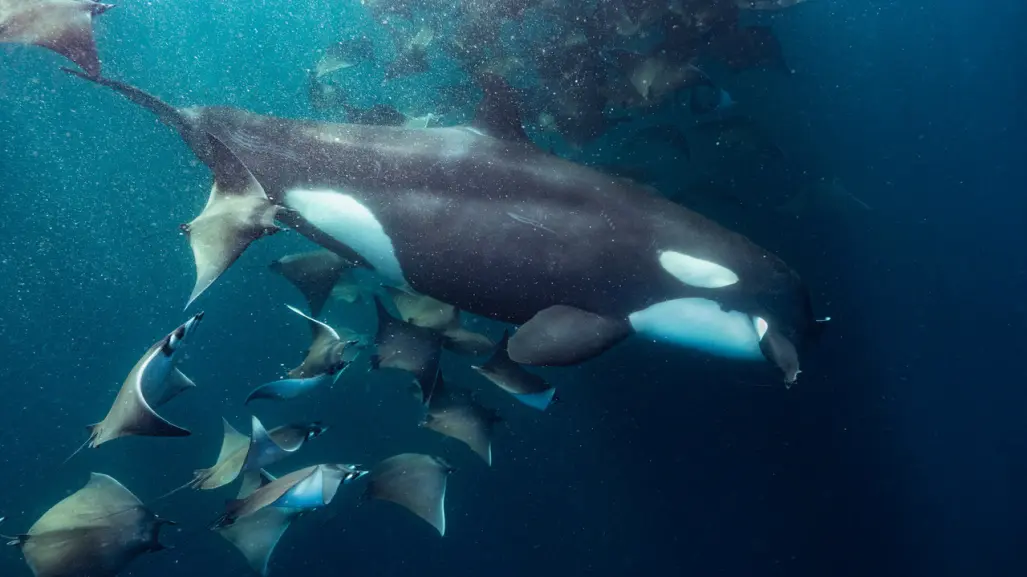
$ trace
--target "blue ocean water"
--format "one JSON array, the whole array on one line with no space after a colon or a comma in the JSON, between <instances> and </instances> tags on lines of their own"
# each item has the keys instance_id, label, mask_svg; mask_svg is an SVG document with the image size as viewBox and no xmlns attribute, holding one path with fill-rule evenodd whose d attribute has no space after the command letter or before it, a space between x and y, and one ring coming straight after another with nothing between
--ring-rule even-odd
<instances>
[{"instance_id":1,"label":"blue ocean water","mask_svg":"<svg viewBox=\"0 0 1027 577\"><path fill-rule=\"evenodd\" d=\"M419 410L396 375L349 370L335 387L294 403L256 408L266 422L320 418L333 428L287 466L339 460L369 464L404 450L444 454L455 466L446 503L450 529L441 539L415 517L382 502L361 503L359 488L345 489L330 511L302 519L287 533L272 560L271 574L478 575L1019 575L1027 568L1024 529L1027 435L1024 351L1027 203L1022 196L1026 40L1017 32L1027 13L1019 3L811 2L765 19L776 29L793 75L751 72L724 80L733 98L761 123L796 167L840 184L872 209L821 210L797 216L764 206L704 204L698 208L785 258L811 287L817 310L835 319L795 386L678 350L631 342L577 368L543 371L560 389L561 402L545 415L526 410L485 386L481 393L506 419L497 436L491 470L459 445L417 428ZM308 343L308 330L283 305L301 299L266 263L310 245L289 232L255 244L198 305L210 315L182 367L200 386L161 411L194 432L189 439L125 439L59 464L84 440L84 426L102 418L128 370L147 347L185 319L182 307L193 280L192 256L177 227L202 209L211 178L174 132L132 104L59 71L60 58L39 50L5 49L0 54L0 280L3 403L0 407L0 513L5 533L19 532L96 470L113 475L148 503L215 460L223 416L245 431L245 393L299 362ZM382 34L359 4L339 2L186 3L162 1L124 3L97 20L97 39L106 75L136 84L178 105L220 104L281 116L331 118L306 103L307 71L318 51L352 29ZM241 555L207 529L231 493L180 493L152 507L181 525L163 540L176 548L136 562L126 576L249 574ZM356 102L367 105L452 79L459 72L441 57L434 71L384 87L375 67L349 86ZM558 151L586 162L616 161L626 153L614 131L587 149ZM370 330L374 311L336 303L326 318ZM30 575L14 548L0 554L0 575ZM465 361L447 359L448 379L478 384ZM669 159L657 184L670 195L684 177ZM475 326L498 337L499 325L477 320ZM737 178L761 184L741 166Z\"/></svg>"}]
</instances>

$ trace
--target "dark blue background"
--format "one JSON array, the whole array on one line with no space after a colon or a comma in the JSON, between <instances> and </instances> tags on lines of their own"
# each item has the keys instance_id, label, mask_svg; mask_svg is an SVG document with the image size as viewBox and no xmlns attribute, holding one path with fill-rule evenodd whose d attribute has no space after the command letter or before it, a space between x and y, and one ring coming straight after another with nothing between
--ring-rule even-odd
<instances>
[{"instance_id":1,"label":"dark blue background","mask_svg":"<svg viewBox=\"0 0 1027 577\"><path fill-rule=\"evenodd\" d=\"M745 371L674 350L630 343L580 368L548 372L566 402L537 416L488 388L457 359L450 363L451 380L479 387L508 420L495 442L495 466L489 471L462 447L417 429L418 410L395 375L349 372L334 389L289 406L256 408L269 426L293 418L324 418L334 429L284 466L339 460L368 463L403 450L443 453L457 465L447 502L450 532L441 540L424 524L387 503L357 505L361 487L346 492L328 513L303 518L285 537L272 563L272 575L545 575L1019 575L1026 571L1027 377L1023 362L1027 313L1027 211L1023 139L1027 41L1020 32L1027 12L1019 2L811 2L773 19L795 74L787 79L756 73L733 80L732 94L766 125L794 159L841 178L873 211L797 218L766 212L717 212L716 217L785 257L812 286L818 311L836 320L795 388L785 391L771 374ZM208 319L182 367L200 386L165 409L169 418L194 430L191 439L117 441L58 466L85 437L83 426L102 418L128 369L151 343L185 319L182 305L192 283L191 254L175 226L197 214L205 199L210 177L168 128L112 94L60 74L57 58L36 50L0 52L0 387L0 510L8 533L24 530L55 501L84 484L89 470L113 474L146 501L183 482L217 455L222 414L245 431L244 397L249 388L299 362L308 332L283 306L300 301L293 289L265 269L270 259L307 245L290 233L256 244L202 300ZM181 104L226 104L280 115L307 116L303 67L344 28L370 25L355 11L318 1L301 7L271 1L232 5L125 2L101 18L97 33L107 72ZM247 574L241 556L206 529L230 493L179 494L153 507L183 525L164 539L178 549L139 561L127 574L138 576ZM370 327L370 312L336 305L328 319ZM14 549L0 556L0 575L29 575ZM381 89L369 78L367 102Z\"/></svg>"}]
</instances>

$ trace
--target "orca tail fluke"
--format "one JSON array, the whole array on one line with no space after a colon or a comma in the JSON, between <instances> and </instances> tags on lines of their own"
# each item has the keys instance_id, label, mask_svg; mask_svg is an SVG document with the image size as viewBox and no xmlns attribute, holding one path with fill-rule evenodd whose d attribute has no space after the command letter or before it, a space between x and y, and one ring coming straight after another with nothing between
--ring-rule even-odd
<instances>
[{"instance_id":1,"label":"orca tail fluke","mask_svg":"<svg viewBox=\"0 0 1027 577\"><path fill-rule=\"evenodd\" d=\"M253 241L279 231L274 219L278 210L269 200L260 184L226 144L204 129L201 121L202 115L187 113L131 85L101 76L92 76L64 67L66 72L112 89L131 101L151 111L163 122L176 129L196 156L213 171L215 182L206 207L196 219L181 226L192 247L197 270L196 283L187 303L187 308L232 264Z\"/></svg>"},{"instance_id":2,"label":"orca tail fluke","mask_svg":"<svg viewBox=\"0 0 1027 577\"><path fill-rule=\"evenodd\" d=\"M126 83L99 75L92 75L67 67L61 67L62 71L67 73L114 90L130 101L149 110L163 122L179 131L195 151L195 138L190 139L189 134L193 132L187 117L177 108L142 90Z\"/></svg>"}]
</instances>

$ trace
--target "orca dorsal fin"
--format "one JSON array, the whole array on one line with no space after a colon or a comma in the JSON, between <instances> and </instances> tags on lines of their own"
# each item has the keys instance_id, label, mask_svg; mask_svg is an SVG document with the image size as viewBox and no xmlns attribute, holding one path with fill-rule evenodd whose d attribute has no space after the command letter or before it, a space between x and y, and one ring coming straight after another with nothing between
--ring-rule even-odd
<instances>
[{"instance_id":1,"label":"orca dorsal fin","mask_svg":"<svg viewBox=\"0 0 1027 577\"><path fill-rule=\"evenodd\" d=\"M519 97L515 90L501 76L485 73L477 76L476 81L484 95L477 108L471 127L499 139L534 145L524 130L521 120Z\"/></svg>"}]
</instances>

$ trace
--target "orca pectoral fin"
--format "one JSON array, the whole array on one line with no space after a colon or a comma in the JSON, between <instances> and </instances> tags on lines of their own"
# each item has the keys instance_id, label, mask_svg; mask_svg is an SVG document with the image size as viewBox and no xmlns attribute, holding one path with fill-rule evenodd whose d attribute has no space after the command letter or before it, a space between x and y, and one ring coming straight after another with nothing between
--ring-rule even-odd
<instances>
[{"instance_id":1,"label":"orca pectoral fin","mask_svg":"<svg viewBox=\"0 0 1027 577\"><path fill-rule=\"evenodd\" d=\"M219 140L211 136L212 164L215 180L209 199L201 214L188 224L182 225L182 229L188 237L194 256L197 273L196 283L188 302L187 307L239 258L245 249L255 240L279 231L275 219L278 209L267 197L262 186L236 156Z\"/></svg>"},{"instance_id":2,"label":"orca pectoral fin","mask_svg":"<svg viewBox=\"0 0 1027 577\"><path fill-rule=\"evenodd\" d=\"M598 355L610 348L631 334L632 328L626 319L614 319L565 305L556 305L541 311L519 328L509 340L507 350L510 359L520 364L540 366L565 366L579 363Z\"/></svg>"}]
</instances>

